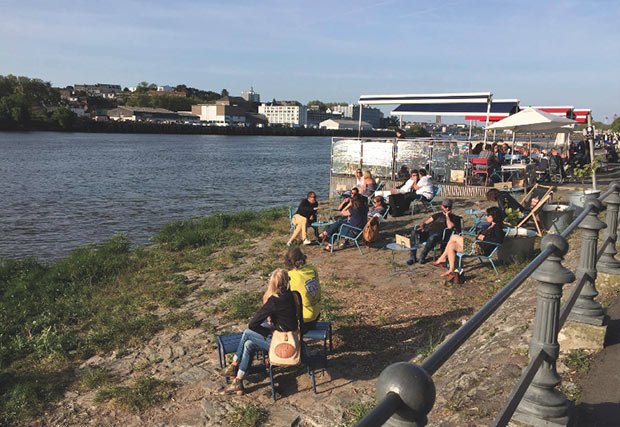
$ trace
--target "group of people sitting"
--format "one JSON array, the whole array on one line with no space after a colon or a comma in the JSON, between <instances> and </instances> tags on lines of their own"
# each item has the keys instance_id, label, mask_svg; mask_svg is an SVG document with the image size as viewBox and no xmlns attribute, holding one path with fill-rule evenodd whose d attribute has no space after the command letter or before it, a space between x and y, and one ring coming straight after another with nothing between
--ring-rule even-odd
<instances>
[{"instance_id":1,"label":"group of people sitting","mask_svg":"<svg viewBox=\"0 0 620 427\"><path fill-rule=\"evenodd\" d=\"M434 196L434 186L430 176L425 168L410 170L408 179L400 186L390 191L389 195L390 215L395 216L401 216L407 212L410 206L413 201L423 199L426 201L432 200ZM399 172L399 176L403 175L401 172L409 170L405 167Z\"/></svg>"},{"instance_id":2,"label":"group of people sitting","mask_svg":"<svg viewBox=\"0 0 620 427\"><path fill-rule=\"evenodd\" d=\"M243 382L257 351L269 352L272 332L276 330L284 332L299 331L301 338L306 331L314 329L320 316L321 306L321 289L317 269L313 266L306 263L306 257L298 246L289 249L285 255L284 262L286 269L280 268L276 269L271 273L266 290L262 298L262 305L249 322L248 328L244 330L242 337L232 361L223 372L224 376L234 378L224 390L224 394L243 394L245 391Z\"/></svg>"},{"instance_id":3,"label":"group of people sitting","mask_svg":"<svg viewBox=\"0 0 620 427\"><path fill-rule=\"evenodd\" d=\"M505 234L503 220L503 211L498 207L491 207L486 210L485 224L472 235L462 235L462 217L457 215L453 211L453 200L444 198L441 205L441 211L432 215L413 228L411 235L411 245L410 256L406 264L411 265L417 262L424 264L428 262L428 255L439 243L442 254L431 264L440 267L445 267L447 262L448 268L440 275L448 280L453 280L455 273L457 252L466 253L476 252L488 256L497 245L503 242ZM418 261L417 250L421 245L422 251Z\"/></svg>"}]
</instances>

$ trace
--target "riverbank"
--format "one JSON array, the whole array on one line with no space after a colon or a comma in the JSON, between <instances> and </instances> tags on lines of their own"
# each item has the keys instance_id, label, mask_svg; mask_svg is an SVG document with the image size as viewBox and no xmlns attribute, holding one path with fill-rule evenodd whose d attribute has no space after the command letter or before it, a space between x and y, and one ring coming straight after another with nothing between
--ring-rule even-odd
<instances>
[{"instance_id":1,"label":"riverbank","mask_svg":"<svg viewBox=\"0 0 620 427\"><path fill-rule=\"evenodd\" d=\"M396 256L398 267L410 269L404 274L392 275L392 254L382 246L427 215L393 218L382 225L380 241L362 254L351 248L328 254L316 246L303 247L309 261L319 269L324 298L322 316L334 323L334 347L327 370L318 374L318 395L312 394L309 377L301 370L287 370L276 377L279 398L274 404L269 396L268 381L262 374L251 376L246 396L220 396L224 382L218 371L215 336L243 329L256 308L270 271L281 266L289 224L285 209L273 209L256 213L218 214L206 218L169 224L154 237L155 245L131 249L121 235L101 245L78 249L66 258L52 265L40 265L32 260L4 261L1 266L0 355L1 369L0 424L53 425L261 425L290 425L297 418L300 425L326 426L351 425L373 403L376 378L384 367L399 360L423 359L519 270L523 265L501 266L497 280L485 266L472 265L465 285L447 288L432 265L404 266L405 257ZM438 398L431 422L449 421L453 425L488 424L505 399L527 361L527 349L535 305L535 284L528 281L509 303L494 315L495 321L480 331L436 375ZM575 267L578 249L572 249L565 264ZM465 201L455 206L458 213L472 204Z\"/></svg>"},{"instance_id":2,"label":"riverbank","mask_svg":"<svg viewBox=\"0 0 620 427\"><path fill-rule=\"evenodd\" d=\"M62 126L57 123L41 121L32 121L26 125L20 124L6 124L0 127L0 131L6 132L15 131L19 132L38 131L69 132L96 133L124 133L147 134L174 134L197 135L236 135L259 136L312 136L335 137L358 137L358 130L333 130L312 128L272 127L202 126L183 124L170 124L146 122L118 121L96 121L88 119L79 119L69 125ZM361 136L365 137L394 137L394 131L371 130L373 131L363 130Z\"/></svg>"}]
</instances>

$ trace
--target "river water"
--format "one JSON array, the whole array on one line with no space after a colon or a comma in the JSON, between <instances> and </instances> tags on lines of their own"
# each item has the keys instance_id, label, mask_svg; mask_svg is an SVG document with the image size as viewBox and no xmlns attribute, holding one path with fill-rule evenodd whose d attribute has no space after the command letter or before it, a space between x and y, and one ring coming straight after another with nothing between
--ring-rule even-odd
<instances>
[{"instance_id":1,"label":"river water","mask_svg":"<svg viewBox=\"0 0 620 427\"><path fill-rule=\"evenodd\" d=\"M100 242L119 232L125 233L133 243L144 244L162 226L171 221L207 215L217 211L234 211L275 206L297 205L309 190L317 191L319 198L327 198L329 179L330 137L283 137L192 135L82 134L40 132L26 133L0 133L0 258L18 258L34 256L42 260L52 260L64 256L72 249L83 244Z\"/></svg>"}]
</instances>

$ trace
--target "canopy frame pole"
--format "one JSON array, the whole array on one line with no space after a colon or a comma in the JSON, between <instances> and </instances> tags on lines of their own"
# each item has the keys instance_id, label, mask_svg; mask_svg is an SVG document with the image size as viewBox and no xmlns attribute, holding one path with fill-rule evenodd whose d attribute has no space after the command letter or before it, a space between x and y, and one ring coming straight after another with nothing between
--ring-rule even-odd
<instances>
[{"instance_id":1,"label":"canopy frame pole","mask_svg":"<svg viewBox=\"0 0 620 427\"><path fill-rule=\"evenodd\" d=\"M588 141L590 153L590 157L592 168L591 166L592 190L597 191L596 172L594 165L595 159L594 132L594 128L592 124L592 116L590 112L587 117L587 127L592 130L588 135Z\"/></svg>"},{"instance_id":2,"label":"canopy frame pole","mask_svg":"<svg viewBox=\"0 0 620 427\"><path fill-rule=\"evenodd\" d=\"M470 120L469 123L469 132L468 141L470 141L471 143L472 134L473 120Z\"/></svg>"},{"instance_id":3,"label":"canopy frame pole","mask_svg":"<svg viewBox=\"0 0 620 427\"><path fill-rule=\"evenodd\" d=\"M491 104L492 100L491 102L492 95L487 98L487 104L486 121L485 125L484 142L486 146L487 138L487 129L489 125L490 116Z\"/></svg>"},{"instance_id":4,"label":"canopy frame pole","mask_svg":"<svg viewBox=\"0 0 620 427\"><path fill-rule=\"evenodd\" d=\"M358 129L358 139L362 140L361 139L361 135L362 121L363 104L359 103L358 106L359 106L359 110Z\"/></svg>"}]
</instances>

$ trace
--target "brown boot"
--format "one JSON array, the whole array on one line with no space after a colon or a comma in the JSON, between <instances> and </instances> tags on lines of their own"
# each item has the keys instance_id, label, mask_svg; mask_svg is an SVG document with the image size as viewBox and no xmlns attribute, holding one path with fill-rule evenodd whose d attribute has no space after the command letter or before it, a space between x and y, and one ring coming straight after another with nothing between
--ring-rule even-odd
<instances>
[{"instance_id":1,"label":"brown boot","mask_svg":"<svg viewBox=\"0 0 620 427\"><path fill-rule=\"evenodd\" d=\"M231 384L226 387L223 393L226 395L236 394L237 395L243 395L245 391L243 385L243 381L244 380L235 378Z\"/></svg>"}]
</instances>

